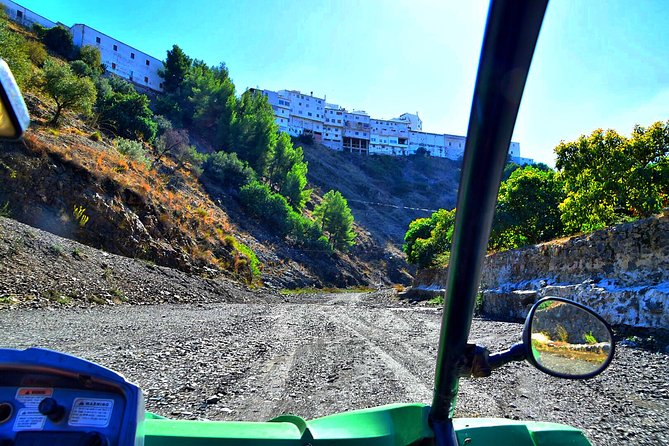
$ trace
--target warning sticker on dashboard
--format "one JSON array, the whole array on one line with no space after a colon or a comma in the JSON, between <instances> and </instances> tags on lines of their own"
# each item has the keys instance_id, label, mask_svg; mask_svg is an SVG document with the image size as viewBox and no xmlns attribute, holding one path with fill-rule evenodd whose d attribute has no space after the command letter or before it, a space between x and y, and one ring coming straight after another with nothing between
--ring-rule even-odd
<instances>
[{"instance_id":1,"label":"warning sticker on dashboard","mask_svg":"<svg viewBox=\"0 0 669 446\"><path fill-rule=\"evenodd\" d=\"M36 410L32 408L21 408L18 413L13 427L13 431L36 430L43 430L46 418L46 417Z\"/></svg>"},{"instance_id":2,"label":"warning sticker on dashboard","mask_svg":"<svg viewBox=\"0 0 669 446\"><path fill-rule=\"evenodd\" d=\"M110 399L84 398L75 398L72 407L68 421L68 425L73 426L98 427L108 427L113 412L114 400Z\"/></svg>"},{"instance_id":3,"label":"warning sticker on dashboard","mask_svg":"<svg viewBox=\"0 0 669 446\"><path fill-rule=\"evenodd\" d=\"M46 398L52 397L54 389L52 388L21 387L17 389L17 392L15 398L18 402L23 404L27 408L32 408L37 409L41 401Z\"/></svg>"}]
</instances>

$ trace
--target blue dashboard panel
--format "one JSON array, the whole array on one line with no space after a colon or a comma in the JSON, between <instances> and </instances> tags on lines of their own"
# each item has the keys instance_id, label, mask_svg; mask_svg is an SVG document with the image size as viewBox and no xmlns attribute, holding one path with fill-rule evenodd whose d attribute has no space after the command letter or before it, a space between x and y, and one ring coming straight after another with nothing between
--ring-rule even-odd
<instances>
[{"instance_id":1,"label":"blue dashboard panel","mask_svg":"<svg viewBox=\"0 0 669 446\"><path fill-rule=\"evenodd\" d=\"M115 372L90 362L68 355L44 349L32 348L25 350L0 349L0 444L17 446L39 444L46 444L50 446L71 445L91 446L96 445L142 445L141 429L144 418L144 401L140 389Z\"/></svg>"}]
</instances>

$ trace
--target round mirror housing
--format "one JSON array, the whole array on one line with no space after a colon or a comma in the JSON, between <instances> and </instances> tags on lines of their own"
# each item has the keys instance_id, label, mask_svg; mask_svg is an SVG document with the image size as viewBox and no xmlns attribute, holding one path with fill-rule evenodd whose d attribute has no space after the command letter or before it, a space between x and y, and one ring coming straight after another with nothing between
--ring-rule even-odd
<instances>
[{"instance_id":1,"label":"round mirror housing","mask_svg":"<svg viewBox=\"0 0 669 446\"><path fill-rule=\"evenodd\" d=\"M30 122L28 111L18 86L13 76L9 67L4 60L0 59L0 139L17 139L21 137L28 127Z\"/></svg>"},{"instance_id":2,"label":"round mirror housing","mask_svg":"<svg viewBox=\"0 0 669 446\"><path fill-rule=\"evenodd\" d=\"M563 298L550 297L539 300L531 309L526 320L523 335L523 343L527 350L527 360L541 371L553 376L572 379L587 379L596 376L608 367L614 355L615 346L613 333L609 324L600 316L584 305Z\"/></svg>"}]
</instances>

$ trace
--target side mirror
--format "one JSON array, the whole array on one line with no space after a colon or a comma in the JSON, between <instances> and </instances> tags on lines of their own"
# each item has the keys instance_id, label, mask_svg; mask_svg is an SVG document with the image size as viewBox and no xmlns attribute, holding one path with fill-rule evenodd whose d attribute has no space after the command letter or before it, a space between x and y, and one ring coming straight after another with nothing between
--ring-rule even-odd
<instances>
[{"instance_id":1,"label":"side mirror","mask_svg":"<svg viewBox=\"0 0 669 446\"><path fill-rule=\"evenodd\" d=\"M523 343L527 353L525 358L541 371L557 377L575 379L586 379L596 376L608 367L614 355L615 345L612 329L604 319L586 306L559 297L549 297L540 300L531 308L526 320L523 333Z\"/></svg>"},{"instance_id":2,"label":"side mirror","mask_svg":"<svg viewBox=\"0 0 669 446\"><path fill-rule=\"evenodd\" d=\"M17 139L21 137L28 127L30 122L28 111L20 91L10 69L4 60L0 59L0 139Z\"/></svg>"}]
</instances>

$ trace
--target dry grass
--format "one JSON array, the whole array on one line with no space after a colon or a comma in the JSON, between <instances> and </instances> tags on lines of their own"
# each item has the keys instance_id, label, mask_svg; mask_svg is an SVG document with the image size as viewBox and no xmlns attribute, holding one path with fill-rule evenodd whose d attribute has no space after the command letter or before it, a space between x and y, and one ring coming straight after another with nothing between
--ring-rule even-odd
<instances>
[{"instance_id":1,"label":"dry grass","mask_svg":"<svg viewBox=\"0 0 669 446\"><path fill-rule=\"evenodd\" d=\"M92 146L86 132L70 127L57 130L39 126L26 134L25 145L33 153L52 156L80 170L88 172L95 181L115 184L117 196L124 196L124 190L132 191L139 198L143 211L150 210L160 224L160 234L151 234L166 240L189 254L196 265L229 270L238 275L246 277L248 268L247 261L227 239L232 234L233 228L225 212L215 205L202 189L190 171L186 169L178 171L174 175L180 177L179 186L172 185L173 178L150 169L146 165L129 160L114 149L112 145L103 141ZM168 169L176 166L167 160ZM81 203L86 207L93 206L88 203Z\"/></svg>"}]
</instances>

